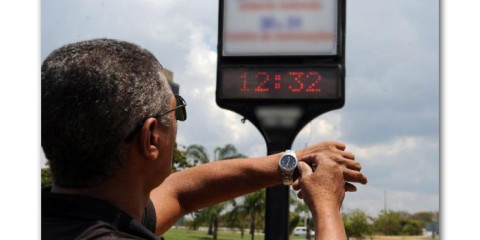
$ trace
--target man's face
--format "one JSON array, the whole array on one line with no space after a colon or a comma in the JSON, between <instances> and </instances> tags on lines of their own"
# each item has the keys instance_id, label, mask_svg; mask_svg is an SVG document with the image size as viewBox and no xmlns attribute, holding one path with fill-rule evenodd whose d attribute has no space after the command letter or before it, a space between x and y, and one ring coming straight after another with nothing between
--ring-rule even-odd
<instances>
[{"instance_id":1,"label":"man's face","mask_svg":"<svg viewBox=\"0 0 480 240\"><path fill-rule=\"evenodd\" d=\"M164 116L171 119L171 123L170 126L164 126L160 125L159 127L161 132L161 145L159 146L160 152L159 158L161 158L159 162L162 162L162 166L161 166L164 171L162 171L162 176L167 176L170 174L172 166L173 150L176 138L177 130L177 122L175 116L175 111L173 111ZM169 97L171 98L170 105L170 109L176 108L176 100L173 94Z\"/></svg>"}]
</instances>

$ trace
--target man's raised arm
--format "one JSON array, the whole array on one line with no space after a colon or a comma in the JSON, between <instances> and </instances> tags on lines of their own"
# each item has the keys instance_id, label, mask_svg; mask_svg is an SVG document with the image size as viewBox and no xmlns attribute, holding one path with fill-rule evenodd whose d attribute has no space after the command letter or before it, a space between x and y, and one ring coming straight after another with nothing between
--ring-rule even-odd
<instances>
[{"instance_id":1,"label":"man's raised arm","mask_svg":"<svg viewBox=\"0 0 480 240\"><path fill-rule=\"evenodd\" d=\"M282 176L279 169L278 163L281 153L263 157L226 160L208 163L171 174L162 184L151 192L150 196L154 204L157 216L156 229L156 234L162 234L166 231L182 216L193 211L268 187L274 186L282 183ZM299 160L314 168L318 165L318 158L322 158L341 169L344 181L366 183L366 177L360 173L360 164L354 160L354 155L345 151L345 145L337 142L324 142L296 152ZM356 189L347 188L348 191Z\"/></svg>"}]
</instances>

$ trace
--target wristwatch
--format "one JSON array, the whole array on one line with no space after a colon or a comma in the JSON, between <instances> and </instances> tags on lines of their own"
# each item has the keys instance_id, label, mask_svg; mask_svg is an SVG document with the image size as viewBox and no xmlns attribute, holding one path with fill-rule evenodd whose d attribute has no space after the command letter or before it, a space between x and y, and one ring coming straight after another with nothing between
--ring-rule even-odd
<instances>
[{"instance_id":1,"label":"wristwatch","mask_svg":"<svg viewBox=\"0 0 480 240\"><path fill-rule=\"evenodd\" d=\"M294 150L286 150L279 160L279 166L282 174L283 182L284 185L292 185L293 181L293 172L297 165L298 161Z\"/></svg>"}]
</instances>

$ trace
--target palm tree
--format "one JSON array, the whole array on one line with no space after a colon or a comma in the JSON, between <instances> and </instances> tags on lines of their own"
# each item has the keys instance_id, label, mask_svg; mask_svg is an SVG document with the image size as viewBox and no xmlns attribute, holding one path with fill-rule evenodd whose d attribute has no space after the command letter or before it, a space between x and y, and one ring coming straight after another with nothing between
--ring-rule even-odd
<instances>
[{"instance_id":1,"label":"palm tree","mask_svg":"<svg viewBox=\"0 0 480 240\"><path fill-rule=\"evenodd\" d=\"M243 239L244 235L245 228L247 224L244 210L243 205L239 204L236 200L240 198L237 198L229 201L232 208L230 212L226 213L225 216L226 222L228 227L233 228L238 228L240 231L241 235L241 239Z\"/></svg>"},{"instance_id":2,"label":"palm tree","mask_svg":"<svg viewBox=\"0 0 480 240\"><path fill-rule=\"evenodd\" d=\"M213 235L213 239L216 240L217 238L218 223L219 217L221 213L225 207L225 203L220 203L213 206L208 207L200 211L198 211L193 215L197 218L209 222L209 227L208 234ZM191 161L193 166L209 162L211 161L205 148L201 145L194 144L189 146L186 150L186 155L187 159ZM234 145L230 144L227 144L223 147L219 147L215 148L214 153L214 157L213 161L236 158L241 158L246 156L238 152Z\"/></svg>"},{"instance_id":3,"label":"palm tree","mask_svg":"<svg viewBox=\"0 0 480 240\"><path fill-rule=\"evenodd\" d=\"M266 193L265 188L261 190L253 193L246 196L245 197L243 205L245 210L245 212L250 218L250 229L251 239L254 240L254 238L256 219L257 216L261 217L264 213L265 211Z\"/></svg>"},{"instance_id":4,"label":"palm tree","mask_svg":"<svg viewBox=\"0 0 480 240\"><path fill-rule=\"evenodd\" d=\"M295 191L292 189L290 189L290 204L296 206L294 211L291 215L291 217L289 229L289 234L291 234L296 226L301 222L301 215L303 215L304 225L306 228L307 233L306 234L306 240L310 240L312 236L311 235L312 224L313 224L312 220L310 217L310 211L308 207L303 201L304 200L297 199Z\"/></svg>"},{"instance_id":5,"label":"palm tree","mask_svg":"<svg viewBox=\"0 0 480 240\"><path fill-rule=\"evenodd\" d=\"M184 169L192 167L192 166L187 160L185 148L185 146L182 146L183 150L179 149L179 145L175 142L173 151L172 164L172 172L175 172L180 171Z\"/></svg>"},{"instance_id":6,"label":"palm tree","mask_svg":"<svg viewBox=\"0 0 480 240\"><path fill-rule=\"evenodd\" d=\"M192 214L197 223L204 222L208 221L209 226L208 233L209 235L213 235L213 239L217 239L216 236L217 231L216 226L218 223L218 216L223 209L223 205L217 205L208 207L193 213ZM187 162L188 160L193 167L198 164L202 164L210 162L210 158L205 148L201 145L197 144L194 144L187 147L186 152Z\"/></svg>"},{"instance_id":7,"label":"palm tree","mask_svg":"<svg viewBox=\"0 0 480 240\"><path fill-rule=\"evenodd\" d=\"M291 212L290 210L289 215L288 233L289 237L293 232L296 226L300 223L301 219L301 218L297 211ZM296 192L292 189L290 189L289 194L289 206L296 205L298 204L298 201L296 196Z\"/></svg>"},{"instance_id":8,"label":"palm tree","mask_svg":"<svg viewBox=\"0 0 480 240\"><path fill-rule=\"evenodd\" d=\"M228 224L232 227L237 227L240 229L242 238L243 238L243 231L249 221L249 231L252 240L254 240L254 237L256 226L264 221L265 206L266 198L266 193L265 189L258 191L239 198L235 199L231 201L232 210L226 214ZM240 199L241 203L236 202Z\"/></svg>"},{"instance_id":9,"label":"palm tree","mask_svg":"<svg viewBox=\"0 0 480 240\"><path fill-rule=\"evenodd\" d=\"M205 214L209 224L208 234L213 236L213 239L216 240L217 238L218 227L218 223L219 217L225 206L225 203L221 203L205 208Z\"/></svg>"},{"instance_id":10,"label":"palm tree","mask_svg":"<svg viewBox=\"0 0 480 240\"><path fill-rule=\"evenodd\" d=\"M245 158L246 156L238 152L238 151L234 145L231 144L227 144L223 147L216 147L214 151L215 160L222 160L238 158Z\"/></svg>"},{"instance_id":11,"label":"palm tree","mask_svg":"<svg viewBox=\"0 0 480 240\"><path fill-rule=\"evenodd\" d=\"M310 216L310 211L307 205L302 201L298 201L295 210L295 212L299 217L302 212L304 215L304 225L306 228L306 240L310 240L312 236L311 235L311 220L309 216Z\"/></svg>"},{"instance_id":12,"label":"palm tree","mask_svg":"<svg viewBox=\"0 0 480 240\"><path fill-rule=\"evenodd\" d=\"M189 146L188 146L186 150L186 155L187 161L189 161L191 165L191 166L195 166L198 164L202 164L210 162L210 160L206 150L202 145L194 144Z\"/></svg>"}]
</instances>

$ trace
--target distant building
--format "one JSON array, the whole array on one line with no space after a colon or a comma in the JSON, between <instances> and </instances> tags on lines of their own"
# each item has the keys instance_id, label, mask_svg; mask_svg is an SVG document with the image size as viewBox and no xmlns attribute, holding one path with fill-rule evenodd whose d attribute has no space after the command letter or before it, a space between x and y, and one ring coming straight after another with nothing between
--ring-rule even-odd
<instances>
[{"instance_id":1,"label":"distant building","mask_svg":"<svg viewBox=\"0 0 480 240\"><path fill-rule=\"evenodd\" d=\"M425 227L422 232L422 235L426 237L430 237L435 238L439 237L439 224L437 223L429 222L425 224Z\"/></svg>"},{"instance_id":2,"label":"distant building","mask_svg":"<svg viewBox=\"0 0 480 240\"><path fill-rule=\"evenodd\" d=\"M169 83L173 93L178 95L179 93L179 86L178 84L173 82L174 75L173 77L173 72L165 68L164 67L163 72L167 79Z\"/></svg>"}]
</instances>

